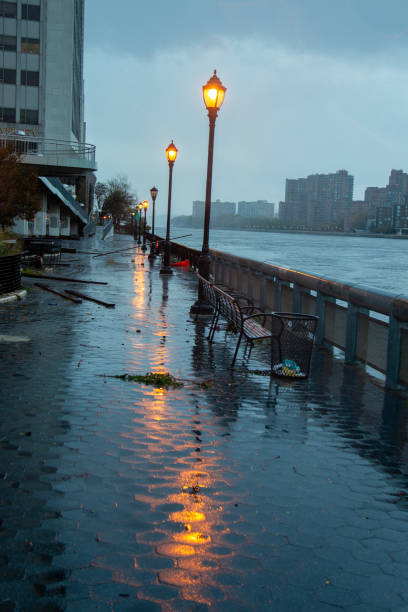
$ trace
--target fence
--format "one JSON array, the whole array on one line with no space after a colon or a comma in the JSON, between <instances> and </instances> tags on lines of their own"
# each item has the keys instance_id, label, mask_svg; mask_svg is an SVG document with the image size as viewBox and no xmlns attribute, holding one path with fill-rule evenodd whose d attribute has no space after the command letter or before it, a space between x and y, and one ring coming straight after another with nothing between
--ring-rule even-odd
<instances>
[{"instance_id":1,"label":"fence","mask_svg":"<svg viewBox=\"0 0 408 612\"><path fill-rule=\"evenodd\" d=\"M104 239L113 236L114 232L113 219L110 219L103 227L102 239Z\"/></svg>"},{"instance_id":2,"label":"fence","mask_svg":"<svg viewBox=\"0 0 408 612\"><path fill-rule=\"evenodd\" d=\"M89 221L88 224L84 226L83 231L83 235L86 236L93 236L96 232L96 226L97 224L95 219L93 219Z\"/></svg>"},{"instance_id":3,"label":"fence","mask_svg":"<svg viewBox=\"0 0 408 612\"><path fill-rule=\"evenodd\" d=\"M267 311L281 311L317 315L319 319L316 335L316 343L321 346L335 347L343 352L346 363L361 362L385 376L385 386L389 389L408 388L408 296L386 292L381 292L361 284L344 283L274 265L263 263L217 251L211 250L211 273L216 282L223 283L252 299L256 304ZM172 243L172 254L190 260L192 267L197 267L200 251Z\"/></svg>"}]
</instances>

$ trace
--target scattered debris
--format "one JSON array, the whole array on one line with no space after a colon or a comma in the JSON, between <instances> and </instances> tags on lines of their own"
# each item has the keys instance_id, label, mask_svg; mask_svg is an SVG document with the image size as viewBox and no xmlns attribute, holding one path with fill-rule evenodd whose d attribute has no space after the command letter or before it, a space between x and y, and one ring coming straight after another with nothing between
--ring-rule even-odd
<instances>
[{"instance_id":1,"label":"scattered debris","mask_svg":"<svg viewBox=\"0 0 408 612\"><path fill-rule=\"evenodd\" d=\"M93 258L99 257L107 255L122 252L129 251L139 248L136 246L134 246L129 248L117 250L101 253L100 253L93 255Z\"/></svg>"},{"instance_id":2,"label":"scattered debris","mask_svg":"<svg viewBox=\"0 0 408 612\"><path fill-rule=\"evenodd\" d=\"M108 303L98 299L89 296L80 292L72 290L65 289L65 293L66 293L82 298L86 300L91 301L108 308L114 308L116 304L112 303Z\"/></svg>"},{"instance_id":3,"label":"scattered debris","mask_svg":"<svg viewBox=\"0 0 408 612\"><path fill-rule=\"evenodd\" d=\"M107 285L107 282L85 280L72 278L59 276L47 275L41 273L35 272L36 273L28 272L22 272L22 276L28 277L39 278L50 279L60 281L64 281L80 283L94 284L103 285Z\"/></svg>"},{"instance_id":4,"label":"scattered debris","mask_svg":"<svg viewBox=\"0 0 408 612\"><path fill-rule=\"evenodd\" d=\"M0 342L16 342L14 343L23 342L29 342L30 340L31 339L27 337L17 336L0 335Z\"/></svg>"},{"instance_id":5,"label":"scattered debris","mask_svg":"<svg viewBox=\"0 0 408 612\"><path fill-rule=\"evenodd\" d=\"M134 375L126 373L121 375L101 375L111 378L117 378L129 382L136 382L157 387L163 387L167 389L171 387L174 388L182 387L184 386L182 382L178 380L169 373L150 372L143 375Z\"/></svg>"},{"instance_id":6,"label":"scattered debris","mask_svg":"<svg viewBox=\"0 0 408 612\"><path fill-rule=\"evenodd\" d=\"M70 296L63 292L58 291L52 288L45 284L36 282L35 285L42 289L43 290L48 291L65 299L73 302L77 304L82 303L82 299Z\"/></svg>"}]
</instances>

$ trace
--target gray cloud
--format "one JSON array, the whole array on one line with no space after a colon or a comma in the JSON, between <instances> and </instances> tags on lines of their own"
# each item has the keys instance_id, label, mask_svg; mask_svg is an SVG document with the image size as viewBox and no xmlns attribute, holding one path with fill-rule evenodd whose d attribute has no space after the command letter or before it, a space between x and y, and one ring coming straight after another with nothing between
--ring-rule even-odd
<instances>
[{"instance_id":1,"label":"gray cloud","mask_svg":"<svg viewBox=\"0 0 408 612\"><path fill-rule=\"evenodd\" d=\"M176 51L186 46L197 45L207 48L218 38L259 39L265 43L304 52L321 52L334 55L364 55L407 47L408 19L408 3L404 0L390 0L385 4L383 0L209 0L203 2L196 0L152 0L143 3L132 0L122 0L113 5L110 0L87 0L87 45L123 51L139 57L145 57L166 50Z\"/></svg>"}]
</instances>

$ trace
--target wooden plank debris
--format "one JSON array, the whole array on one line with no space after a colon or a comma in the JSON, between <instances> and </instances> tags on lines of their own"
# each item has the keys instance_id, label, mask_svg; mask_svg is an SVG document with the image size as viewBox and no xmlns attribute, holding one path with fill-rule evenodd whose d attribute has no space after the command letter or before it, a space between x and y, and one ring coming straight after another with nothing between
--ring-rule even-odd
<instances>
[{"instance_id":1,"label":"wooden plank debris","mask_svg":"<svg viewBox=\"0 0 408 612\"><path fill-rule=\"evenodd\" d=\"M21 276L28 277L44 279L48 279L60 281L79 283L91 284L104 285L109 284L106 282L77 279L68 277L48 275L44 274L38 274L25 272L21 272Z\"/></svg>"},{"instance_id":2,"label":"wooden plank debris","mask_svg":"<svg viewBox=\"0 0 408 612\"><path fill-rule=\"evenodd\" d=\"M129 251L139 248L136 246L129 248L111 251L107 252L99 253L93 256L93 258L99 257L111 254L123 252L128 251Z\"/></svg>"},{"instance_id":3,"label":"wooden plank debris","mask_svg":"<svg viewBox=\"0 0 408 612\"><path fill-rule=\"evenodd\" d=\"M68 295L67 294L54 289L45 284L36 282L35 285L44 290L52 293L67 300L71 301L78 304L82 303L82 299Z\"/></svg>"},{"instance_id":4,"label":"wooden plank debris","mask_svg":"<svg viewBox=\"0 0 408 612\"><path fill-rule=\"evenodd\" d=\"M67 289L63 290L69 294L82 298L86 300L91 301L108 308L114 308L116 304L112 303L109 303L87 295L81 292L76 291Z\"/></svg>"}]
</instances>

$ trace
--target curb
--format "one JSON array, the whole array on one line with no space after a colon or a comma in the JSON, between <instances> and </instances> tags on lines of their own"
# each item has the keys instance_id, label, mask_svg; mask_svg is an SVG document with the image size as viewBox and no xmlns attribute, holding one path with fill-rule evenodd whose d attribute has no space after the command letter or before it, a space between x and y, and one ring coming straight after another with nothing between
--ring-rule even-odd
<instances>
[{"instance_id":1,"label":"curb","mask_svg":"<svg viewBox=\"0 0 408 612\"><path fill-rule=\"evenodd\" d=\"M7 303L13 301L19 300L26 296L27 294L27 290L23 289L6 294L0 294L0 304L3 303Z\"/></svg>"}]
</instances>

